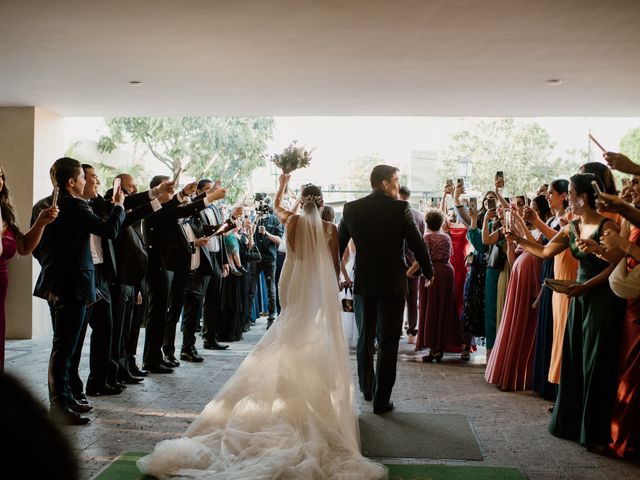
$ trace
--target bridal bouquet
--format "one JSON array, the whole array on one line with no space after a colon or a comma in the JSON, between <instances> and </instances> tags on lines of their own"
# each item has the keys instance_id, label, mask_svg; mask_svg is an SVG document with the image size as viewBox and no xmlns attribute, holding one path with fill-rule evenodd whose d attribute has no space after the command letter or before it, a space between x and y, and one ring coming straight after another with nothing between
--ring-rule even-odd
<instances>
[{"instance_id":1,"label":"bridal bouquet","mask_svg":"<svg viewBox=\"0 0 640 480\"><path fill-rule=\"evenodd\" d=\"M288 174L298 169L307 167L310 163L312 150L308 152L303 146L297 146L297 142L293 140L293 143L286 147L282 153L272 155L271 160L278 168L282 169L284 174Z\"/></svg>"}]
</instances>

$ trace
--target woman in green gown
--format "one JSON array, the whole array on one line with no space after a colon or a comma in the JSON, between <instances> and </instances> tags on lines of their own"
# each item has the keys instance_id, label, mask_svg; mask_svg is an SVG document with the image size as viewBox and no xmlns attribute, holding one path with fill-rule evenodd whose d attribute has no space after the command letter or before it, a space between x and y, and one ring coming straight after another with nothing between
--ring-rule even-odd
<instances>
[{"instance_id":1,"label":"woman in green gown","mask_svg":"<svg viewBox=\"0 0 640 480\"><path fill-rule=\"evenodd\" d=\"M545 247L508 233L513 238L528 251L543 258L554 256L568 248L579 263L578 277L575 284L571 285L567 294L571 299L563 347L562 363L558 396L548 430L556 436L576 441L590 449L606 446L610 441L610 425L615 386L619 341L618 337L625 304L610 288L608 278L613 268L608 262L590 252L595 251L601 236L605 230L619 231L618 224L599 214L595 206L596 194L591 182L596 180L602 189L601 183L593 174L578 174L570 177L569 200L574 214L580 216L580 220L573 220L572 224L565 226Z\"/></svg>"}]
</instances>

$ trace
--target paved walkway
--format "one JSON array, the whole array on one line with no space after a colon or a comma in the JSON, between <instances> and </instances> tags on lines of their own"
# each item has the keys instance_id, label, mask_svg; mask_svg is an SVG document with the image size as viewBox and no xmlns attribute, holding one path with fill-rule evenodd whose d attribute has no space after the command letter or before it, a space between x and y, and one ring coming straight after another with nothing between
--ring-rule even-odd
<instances>
[{"instance_id":1,"label":"paved walkway","mask_svg":"<svg viewBox=\"0 0 640 480\"><path fill-rule=\"evenodd\" d=\"M549 416L546 410L548 402L534 396L530 392L504 393L484 381L484 354L473 354L472 364L458 362L458 356L446 357L441 364L422 364L403 339L397 381L392 398L398 411L412 412L459 413L468 415L485 457L484 462L433 462L438 463L510 466L519 468L531 479L640 479L640 463L625 462L590 453L576 444L555 438L545 431ZM150 451L159 440L179 437L196 415L232 374L263 333L266 321L262 318L241 342L233 343L227 351L200 351L206 360L199 364L184 363L171 375L149 375L142 384L128 387L120 396L93 398L94 411L89 414L92 420L88 426L65 428L79 455L83 478L88 480L118 455L126 451ZM46 375L51 342L50 336L30 340L8 341L6 370L22 379L40 400L47 402ZM88 363L88 341L84 347L81 376L86 380ZM361 410L367 411L372 407L358 396ZM417 462L413 459L399 459L396 463ZM429 432L425 432L425 441L439 441L429 437ZM355 373L355 359L352 354L352 366Z\"/></svg>"}]
</instances>

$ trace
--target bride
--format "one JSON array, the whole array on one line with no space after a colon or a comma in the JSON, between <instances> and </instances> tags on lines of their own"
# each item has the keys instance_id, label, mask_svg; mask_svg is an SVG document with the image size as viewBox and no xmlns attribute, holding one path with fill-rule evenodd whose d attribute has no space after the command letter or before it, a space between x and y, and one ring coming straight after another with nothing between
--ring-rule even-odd
<instances>
[{"instance_id":1,"label":"bride","mask_svg":"<svg viewBox=\"0 0 640 480\"><path fill-rule=\"evenodd\" d=\"M358 421L353 399L354 391L347 347L343 334L338 296L338 239L336 226L320 219L323 202L320 188L308 185L302 192L303 208L300 216L282 208L282 197L287 188L290 175L282 175L274 204L274 211L287 230L287 255L279 284L282 313L233 375L198 416L181 438L159 442L151 454L140 459L137 464L141 471L159 478L222 479L376 479L387 477L386 467L363 457L360 452Z\"/></svg>"}]
</instances>

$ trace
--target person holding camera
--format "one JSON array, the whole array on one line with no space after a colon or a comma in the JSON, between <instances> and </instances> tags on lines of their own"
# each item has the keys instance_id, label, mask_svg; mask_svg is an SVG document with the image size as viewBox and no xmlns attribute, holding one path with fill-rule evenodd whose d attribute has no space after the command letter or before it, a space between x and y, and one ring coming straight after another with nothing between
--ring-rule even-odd
<instances>
[{"instance_id":1,"label":"person holding camera","mask_svg":"<svg viewBox=\"0 0 640 480\"><path fill-rule=\"evenodd\" d=\"M282 239L284 229L274 214L267 199L257 198L259 203L256 209L257 220L256 221L257 228L254 234L254 241L261 255L261 261L257 262L252 265L252 278L249 291L249 305L252 305L260 273L264 271L268 293L268 318L267 329L270 327L275 319L276 311L276 281L275 276L276 270L277 248Z\"/></svg>"}]
</instances>

